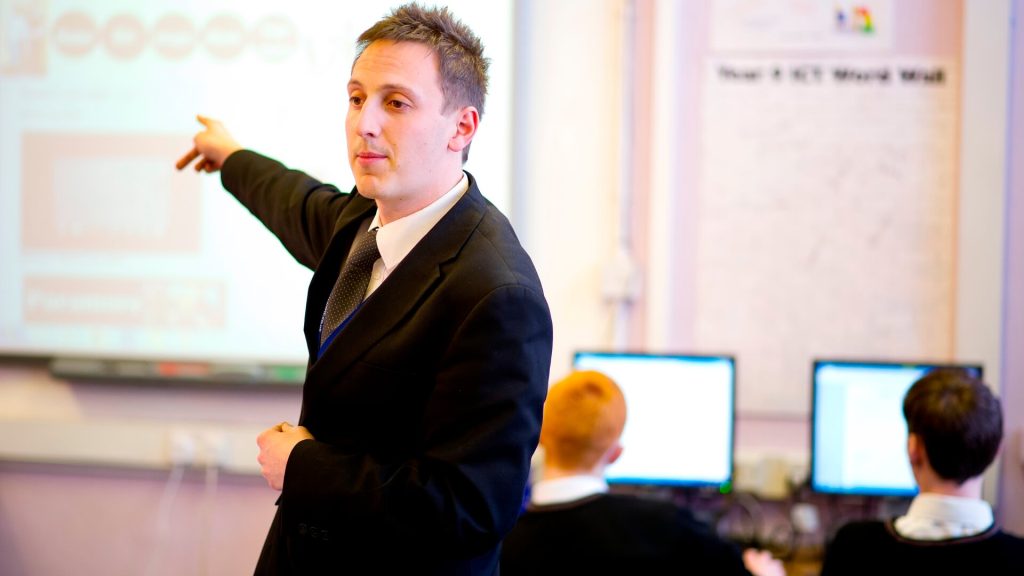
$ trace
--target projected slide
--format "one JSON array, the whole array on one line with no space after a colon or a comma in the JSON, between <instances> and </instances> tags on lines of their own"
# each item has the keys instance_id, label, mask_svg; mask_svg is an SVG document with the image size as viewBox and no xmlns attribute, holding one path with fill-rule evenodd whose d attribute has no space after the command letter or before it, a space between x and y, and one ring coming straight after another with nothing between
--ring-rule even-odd
<instances>
[{"instance_id":1,"label":"projected slide","mask_svg":"<svg viewBox=\"0 0 1024 576\"><path fill-rule=\"evenodd\" d=\"M357 36L398 2L333 3L116 1L0 0L0 354L302 363L306 357L302 328L305 295L311 272L295 262L272 236L221 187L219 177L174 171L174 162L190 148L197 112L221 119L241 143L347 190L352 184L345 151L346 85ZM481 35L493 64L491 92L483 124L467 165L499 208L506 209L509 183L509 88L512 9L510 2L478 6L466 1L446 4Z\"/></svg>"}]
</instances>

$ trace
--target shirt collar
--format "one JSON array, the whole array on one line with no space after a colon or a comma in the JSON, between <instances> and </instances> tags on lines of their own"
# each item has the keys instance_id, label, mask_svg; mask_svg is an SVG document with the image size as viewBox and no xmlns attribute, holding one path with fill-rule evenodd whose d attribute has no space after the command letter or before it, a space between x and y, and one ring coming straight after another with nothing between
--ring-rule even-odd
<instances>
[{"instance_id":1,"label":"shirt collar","mask_svg":"<svg viewBox=\"0 0 1024 576\"><path fill-rule=\"evenodd\" d=\"M535 505L550 505L574 501L596 494L600 494L609 492L609 487L605 479L588 475L577 475L548 480L541 480L534 484L531 491L531 503Z\"/></svg>"},{"instance_id":2,"label":"shirt collar","mask_svg":"<svg viewBox=\"0 0 1024 576\"><path fill-rule=\"evenodd\" d=\"M369 229L378 228L376 240L386 274L401 262L415 246L437 223L468 190L470 181L464 171L462 177L454 187L429 205L414 213L381 226L379 212L375 213Z\"/></svg>"},{"instance_id":3,"label":"shirt collar","mask_svg":"<svg viewBox=\"0 0 1024 576\"><path fill-rule=\"evenodd\" d=\"M905 516L898 518L895 523L896 530L901 536L919 540L936 540L971 536L985 531L993 525L994 519L991 507L985 500L926 493L922 493L914 498Z\"/></svg>"}]
</instances>

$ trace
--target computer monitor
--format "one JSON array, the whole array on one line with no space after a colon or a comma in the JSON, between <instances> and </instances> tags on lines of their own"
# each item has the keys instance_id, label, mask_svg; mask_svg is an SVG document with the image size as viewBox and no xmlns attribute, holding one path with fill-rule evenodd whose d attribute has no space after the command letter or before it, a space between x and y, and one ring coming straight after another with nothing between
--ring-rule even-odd
<instances>
[{"instance_id":1,"label":"computer monitor","mask_svg":"<svg viewBox=\"0 0 1024 576\"><path fill-rule=\"evenodd\" d=\"M814 360L812 375L811 460L810 484L813 490L822 493L879 496L912 496L918 491L907 457L907 428L902 412L903 399L910 386L928 372L937 368L962 368L978 379L982 377L982 366L971 364L947 364L876 361L827 360Z\"/></svg>"},{"instance_id":2,"label":"computer monitor","mask_svg":"<svg viewBox=\"0 0 1024 576\"><path fill-rule=\"evenodd\" d=\"M624 449L621 457L606 470L606 478L610 483L644 485L689 486L714 486L725 490L731 486L734 442L735 360L728 356L592 352L576 352L574 360L575 369L600 371L613 379L623 391L627 407L627 417L621 441Z\"/></svg>"}]
</instances>

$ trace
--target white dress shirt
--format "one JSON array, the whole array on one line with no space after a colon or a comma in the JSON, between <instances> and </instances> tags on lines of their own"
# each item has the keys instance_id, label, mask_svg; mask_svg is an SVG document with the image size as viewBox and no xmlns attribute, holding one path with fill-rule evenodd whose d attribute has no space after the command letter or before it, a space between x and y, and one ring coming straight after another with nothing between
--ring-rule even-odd
<instances>
[{"instance_id":1,"label":"white dress shirt","mask_svg":"<svg viewBox=\"0 0 1024 576\"><path fill-rule=\"evenodd\" d=\"M578 475L538 481L534 484L531 490L531 503L535 505L549 505L575 501L592 495L607 493L610 489L605 479L589 475Z\"/></svg>"},{"instance_id":2,"label":"white dress shirt","mask_svg":"<svg viewBox=\"0 0 1024 576\"><path fill-rule=\"evenodd\" d=\"M380 224L379 211L375 213L368 229L378 228L376 240L381 257L374 264L364 299L374 292L415 246L459 200L468 191L469 183L467 175L463 172L462 177L454 187L429 205L416 212L382 226Z\"/></svg>"},{"instance_id":3,"label":"white dress shirt","mask_svg":"<svg viewBox=\"0 0 1024 576\"><path fill-rule=\"evenodd\" d=\"M895 530L903 537L918 540L938 540L971 536L985 531L993 525L994 519L991 507L986 501L974 498L967 498L935 494L923 493L915 497L910 506L906 515L898 518L895 522Z\"/></svg>"}]
</instances>

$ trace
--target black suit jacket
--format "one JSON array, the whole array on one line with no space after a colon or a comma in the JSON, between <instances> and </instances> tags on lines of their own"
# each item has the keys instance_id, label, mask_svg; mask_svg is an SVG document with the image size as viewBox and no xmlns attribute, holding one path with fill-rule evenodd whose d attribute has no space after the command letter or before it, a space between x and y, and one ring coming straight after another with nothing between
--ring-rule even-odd
<instances>
[{"instance_id":1,"label":"black suit jacket","mask_svg":"<svg viewBox=\"0 0 1024 576\"><path fill-rule=\"evenodd\" d=\"M277 512L255 572L260 574L383 573L494 574L501 540L514 523L538 438L553 341L550 316L535 269L504 216L482 197L471 175L469 190L373 292L320 358L316 358L320 320L327 299L360 222L375 211L375 203L354 192L348 195L250 151L239 151L223 165L222 184L279 238L296 260L315 270L308 292L304 330L310 354L300 419L316 439L299 442L289 457Z\"/></svg>"}]
</instances>

